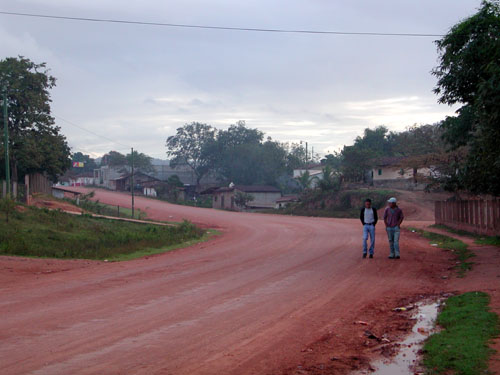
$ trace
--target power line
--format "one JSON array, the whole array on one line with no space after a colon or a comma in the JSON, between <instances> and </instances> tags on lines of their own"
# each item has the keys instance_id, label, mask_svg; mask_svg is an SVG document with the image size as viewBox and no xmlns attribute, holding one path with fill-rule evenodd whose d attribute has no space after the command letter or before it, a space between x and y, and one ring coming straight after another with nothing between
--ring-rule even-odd
<instances>
[{"instance_id":1,"label":"power line","mask_svg":"<svg viewBox=\"0 0 500 375\"><path fill-rule=\"evenodd\" d=\"M213 26L209 25L189 24L181 24L141 21L97 18L75 17L28 13L0 11L0 14L6 15L50 19L78 21L91 22L140 25L177 28L204 29L214 30L233 31L258 32L276 33L305 34L340 35L375 36L410 37L443 37L443 34L417 33L396 33L374 32L351 32L339 31L317 30L289 29L260 28L240 27Z\"/></svg>"},{"instance_id":2,"label":"power line","mask_svg":"<svg viewBox=\"0 0 500 375\"><path fill-rule=\"evenodd\" d=\"M96 133L78 125L74 123L59 116L54 116L54 117L65 122L66 123L82 130L97 137L104 139L121 146L126 148L129 149L130 147L105 136Z\"/></svg>"}]
</instances>

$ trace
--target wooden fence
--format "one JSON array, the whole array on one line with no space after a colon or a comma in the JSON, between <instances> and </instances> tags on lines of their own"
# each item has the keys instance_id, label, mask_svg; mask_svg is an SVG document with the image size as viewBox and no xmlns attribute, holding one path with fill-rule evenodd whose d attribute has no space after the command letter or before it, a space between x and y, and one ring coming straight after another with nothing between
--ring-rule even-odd
<instances>
[{"instance_id":1,"label":"wooden fence","mask_svg":"<svg viewBox=\"0 0 500 375\"><path fill-rule=\"evenodd\" d=\"M41 174L37 173L26 176L29 178L24 183L29 186L29 190L30 194L41 193L49 195L53 194L52 193L52 182L48 178Z\"/></svg>"},{"instance_id":2,"label":"wooden fence","mask_svg":"<svg viewBox=\"0 0 500 375\"><path fill-rule=\"evenodd\" d=\"M435 202L435 223L445 225L458 230L464 230L478 234L491 236L500 235L500 200L496 199L490 200L475 200L453 201L439 201Z\"/></svg>"}]
</instances>

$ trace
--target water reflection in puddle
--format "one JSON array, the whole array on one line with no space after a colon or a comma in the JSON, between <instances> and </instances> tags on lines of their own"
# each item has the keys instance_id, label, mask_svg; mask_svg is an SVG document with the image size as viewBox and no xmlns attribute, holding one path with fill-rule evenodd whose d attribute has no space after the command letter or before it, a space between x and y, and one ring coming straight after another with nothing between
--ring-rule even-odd
<instances>
[{"instance_id":1,"label":"water reflection in puddle","mask_svg":"<svg viewBox=\"0 0 500 375\"><path fill-rule=\"evenodd\" d=\"M424 340L429 336L429 332L433 330L439 307L439 302L429 304L417 304L418 311L414 316L417 320L410 335L405 340L400 343L400 348L398 354L394 357L390 359L378 360L372 363L372 367L375 371L369 370L365 370L361 372L356 372L352 375L370 374L381 375L402 375L415 373L415 365L417 365L418 353L422 346Z\"/></svg>"}]
</instances>

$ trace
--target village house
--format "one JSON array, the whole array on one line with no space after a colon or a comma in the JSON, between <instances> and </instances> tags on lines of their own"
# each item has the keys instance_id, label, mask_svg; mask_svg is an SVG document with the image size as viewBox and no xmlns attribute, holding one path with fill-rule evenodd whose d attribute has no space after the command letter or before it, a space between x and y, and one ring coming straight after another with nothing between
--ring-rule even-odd
<instances>
[{"instance_id":1,"label":"village house","mask_svg":"<svg viewBox=\"0 0 500 375\"><path fill-rule=\"evenodd\" d=\"M379 160L369 174L369 177L373 186L381 187L405 189L419 190L423 190L426 185L422 183L422 179L428 178L432 171L428 168L420 168L416 170L416 177L412 168L402 168L404 158L398 157L387 157Z\"/></svg>"},{"instance_id":2,"label":"village house","mask_svg":"<svg viewBox=\"0 0 500 375\"><path fill-rule=\"evenodd\" d=\"M116 190L116 180L120 178L125 174L130 173L126 166L108 166L106 165L94 170L94 184L98 186L106 188L112 190Z\"/></svg>"},{"instance_id":3,"label":"village house","mask_svg":"<svg viewBox=\"0 0 500 375\"><path fill-rule=\"evenodd\" d=\"M270 209L275 207L278 199L281 198L281 191L273 186L257 185L231 185L227 187L221 187L213 190L212 207L219 209L225 209L239 211L246 209ZM248 194L252 196L253 200L247 203L247 207L238 207L235 202L235 197L238 192Z\"/></svg>"},{"instance_id":4,"label":"village house","mask_svg":"<svg viewBox=\"0 0 500 375\"><path fill-rule=\"evenodd\" d=\"M93 173L74 174L70 172L68 172L62 176L58 177L58 184L65 186L86 186L94 184L94 178Z\"/></svg>"},{"instance_id":5,"label":"village house","mask_svg":"<svg viewBox=\"0 0 500 375\"><path fill-rule=\"evenodd\" d=\"M152 163L153 170L147 174L154 177L161 181L167 181L169 177L176 175L183 184L186 185L192 186L196 185L196 176L193 170L187 164L183 164L179 165L174 168L170 166L170 162L167 160L163 160L155 159ZM209 174L205 176L201 179L200 184L203 188L207 188L213 186L217 183L216 177Z\"/></svg>"},{"instance_id":6,"label":"village house","mask_svg":"<svg viewBox=\"0 0 500 375\"><path fill-rule=\"evenodd\" d=\"M306 172L309 173L310 188L315 188L319 185L319 181L323 180L324 176L324 166L320 164L312 164L307 167L293 170L293 179L299 178L305 174Z\"/></svg>"},{"instance_id":7,"label":"village house","mask_svg":"<svg viewBox=\"0 0 500 375\"><path fill-rule=\"evenodd\" d=\"M289 196L284 196L280 198L278 198L276 202L275 209L280 209L285 208L289 205L293 203L299 202L299 199L297 195L287 195Z\"/></svg>"},{"instance_id":8,"label":"village house","mask_svg":"<svg viewBox=\"0 0 500 375\"><path fill-rule=\"evenodd\" d=\"M145 188L146 190L151 196L156 196L156 192L153 192L155 186L161 182L159 180L147 174L140 171L134 171L133 181L134 183L134 190L140 191L144 193ZM130 191L130 187L132 182L132 173L126 173L118 178L111 180L111 189L119 191Z\"/></svg>"}]
</instances>

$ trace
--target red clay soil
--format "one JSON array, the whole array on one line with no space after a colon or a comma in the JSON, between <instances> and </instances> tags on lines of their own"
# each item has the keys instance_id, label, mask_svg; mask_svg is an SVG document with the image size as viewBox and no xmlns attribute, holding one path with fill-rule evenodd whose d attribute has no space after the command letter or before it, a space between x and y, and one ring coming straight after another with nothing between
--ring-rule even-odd
<instances>
[{"instance_id":1,"label":"red clay soil","mask_svg":"<svg viewBox=\"0 0 500 375\"><path fill-rule=\"evenodd\" d=\"M0 257L0 374L346 374L353 369L367 366L374 357L391 354L395 349L393 342L409 330L411 323L404 314L392 312L393 308L427 296L434 296L447 291L482 289L497 294L498 255L485 255L486 268L480 265L464 280L455 280L451 254L428 245L428 241L406 230L402 237L402 260L387 260L388 247L382 226L377 227L378 241L375 259L361 259L359 220L314 218L228 212L173 205L164 202L138 197L135 204L152 219L178 221L184 218L205 226L219 229L223 233L210 241L180 250L127 262L113 263ZM97 189L95 198L105 203L127 206L130 196ZM368 338L367 329L379 337L385 336L391 344Z\"/></svg>"},{"instance_id":2,"label":"red clay soil","mask_svg":"<svg viewBox=\"0 0 500 375\"><path fill-rule=\"evenodd\" d=\"M82 212L82 209L68 202L63 201L54 199L51 197L43 195L37 195L32 198L31 205L41 208L45 208L57 210L58 209L65 211L74 212Z\"/></svg>"}]
</instances>

